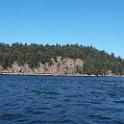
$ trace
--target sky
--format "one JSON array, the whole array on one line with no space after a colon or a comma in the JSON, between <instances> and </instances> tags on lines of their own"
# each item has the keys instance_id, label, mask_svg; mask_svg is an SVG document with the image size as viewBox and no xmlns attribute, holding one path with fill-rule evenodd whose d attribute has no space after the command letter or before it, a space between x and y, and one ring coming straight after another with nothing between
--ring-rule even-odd
<instances>
[{"instance_id":1,"label":"sky","mask_svg":"<svg viewBox=\"0 0 124 124\"><path fill-rule=\"evenodd\" d=\"M104 50L110 53L113 52L116 56L120 56L124 59L124 0L0 0L0 42L8 43L11 44L15 42L30 43L47 44L74 44L76 43L84 45L91 45L100 50Z\"/></svg>"}]
</instances>

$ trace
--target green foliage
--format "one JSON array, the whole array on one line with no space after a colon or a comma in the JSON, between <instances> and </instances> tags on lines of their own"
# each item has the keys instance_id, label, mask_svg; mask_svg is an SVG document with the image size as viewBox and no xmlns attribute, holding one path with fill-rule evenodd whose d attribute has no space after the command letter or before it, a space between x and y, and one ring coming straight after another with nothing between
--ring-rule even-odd
<instances>
[{"instance_id":1,"label":"green foliage","mask_svg":"<svg viewBox=\"0 0 124 124\"><path fill-rule=\"evenodd\" d=\"M76 73L92 74L96 74L96 75L100 74L103 75L108 71L112 71L112 73L119 75L124 75L124 61L123 59L119 57L115 57L114 53L111 53L110 55L104 51L100 51L91 46L86 46L75 44L68 45L70 44L64 45L55 44L57 45L52 45L46 44L48 45L36 44L30 44L30 45L19 43L15 43L11 45L0 43L0 65L5 68L10 67L15 60L20 65L25 65L23 64L28 63L31 68L34 68L38 66L40 62L41 63L46 63L47 61L50 65L52 64L51 59L52 58L56 58L57 56L61 56L62 58L66 58L68 57L74 59L79 58L83 60L84 60L84 68L76 67Z\"/></svg>"}]
</instances>

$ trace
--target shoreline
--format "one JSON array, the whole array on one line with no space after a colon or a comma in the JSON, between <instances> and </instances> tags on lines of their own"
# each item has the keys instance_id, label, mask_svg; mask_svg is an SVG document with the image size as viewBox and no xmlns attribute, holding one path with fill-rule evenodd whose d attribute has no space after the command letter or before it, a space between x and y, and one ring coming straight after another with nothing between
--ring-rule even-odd
<instances>
[{"instance_id":1,"label":"shoreline","mask_svg":"<svg viewBox=\"0 0 124 124\"><path fill-rule=\"evenodd\" d=\"M20 73L6 72L0 72L0 75L7 75L20 76L59 76L72 77L124 77L124 75L94 75L80 74L58 74L44 73Z\"/></svg>"}]
</instances>

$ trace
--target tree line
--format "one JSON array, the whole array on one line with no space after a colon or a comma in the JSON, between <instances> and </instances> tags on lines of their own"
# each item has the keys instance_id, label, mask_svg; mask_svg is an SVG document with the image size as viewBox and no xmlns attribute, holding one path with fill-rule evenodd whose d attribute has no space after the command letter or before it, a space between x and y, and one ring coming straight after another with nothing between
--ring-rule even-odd
<instances>
[{"instance_id":1,"label":"tree line","mask_svg":"<svg viewBox=\"0 0 124 124\"><path fill-rule=\"evenodd\" d=\"M56 59L57 56L61 56L63 58L68 58L66 57L73 59L79 58L83 60L84 60L84 65L82 69L81 68L77 68L77 70L79 73L86 74L99 74L104 75L107 71L111 71L113 73L117 75L124 75L124 59L123 59L120 57L115 57L114 53L109 54L103 50L98 50L95 48L91 46L85 46L76 44L72 44L60 45L59 44L53 45L45 44L47 45L39 44L33 44L35 43L30 44L14 43L10 45L8 44L0 43L0 65L4 68L11 67L13 62L15 61L19 64L17 65L24 65L25 63L29 64L30 68L34 68L39 66L39 63L43 63L43 64L47 62L51 65L52 65L51 57L52 58Z\"/></svg>"}]
</instances>

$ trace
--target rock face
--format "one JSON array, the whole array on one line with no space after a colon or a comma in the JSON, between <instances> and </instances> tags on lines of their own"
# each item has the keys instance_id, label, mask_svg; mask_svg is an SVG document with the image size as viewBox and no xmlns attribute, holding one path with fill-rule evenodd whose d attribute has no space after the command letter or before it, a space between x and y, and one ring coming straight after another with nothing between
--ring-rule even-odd
<instances>
[{"instance_id":1,"label":"rock face","mask_svg":"<svg viewBox=\"0 0 124 124\"><path fill-rule=\"evenodd\" d=\"M28 64L24 64L23 66L20 66L16 63L18 62L15 62L13 63L11 68L8 67L8 68L4 70L1 66L0 68L0 72L11 73L17 73L32 74L68 74L72 75L73 74L77 74L78 72L76 70L77 66L81 69L83 69L84 61L80 59L78 59L78 58L74 60L74 59L67 58L61 59L63 58L59 56L57 57L56 58L56 62L55 59L51 58L52 64L53 65L49 65L47 62L44 64L40 63L39 66L39 67L31 69Z\"/></svg>"}]
</instances>

